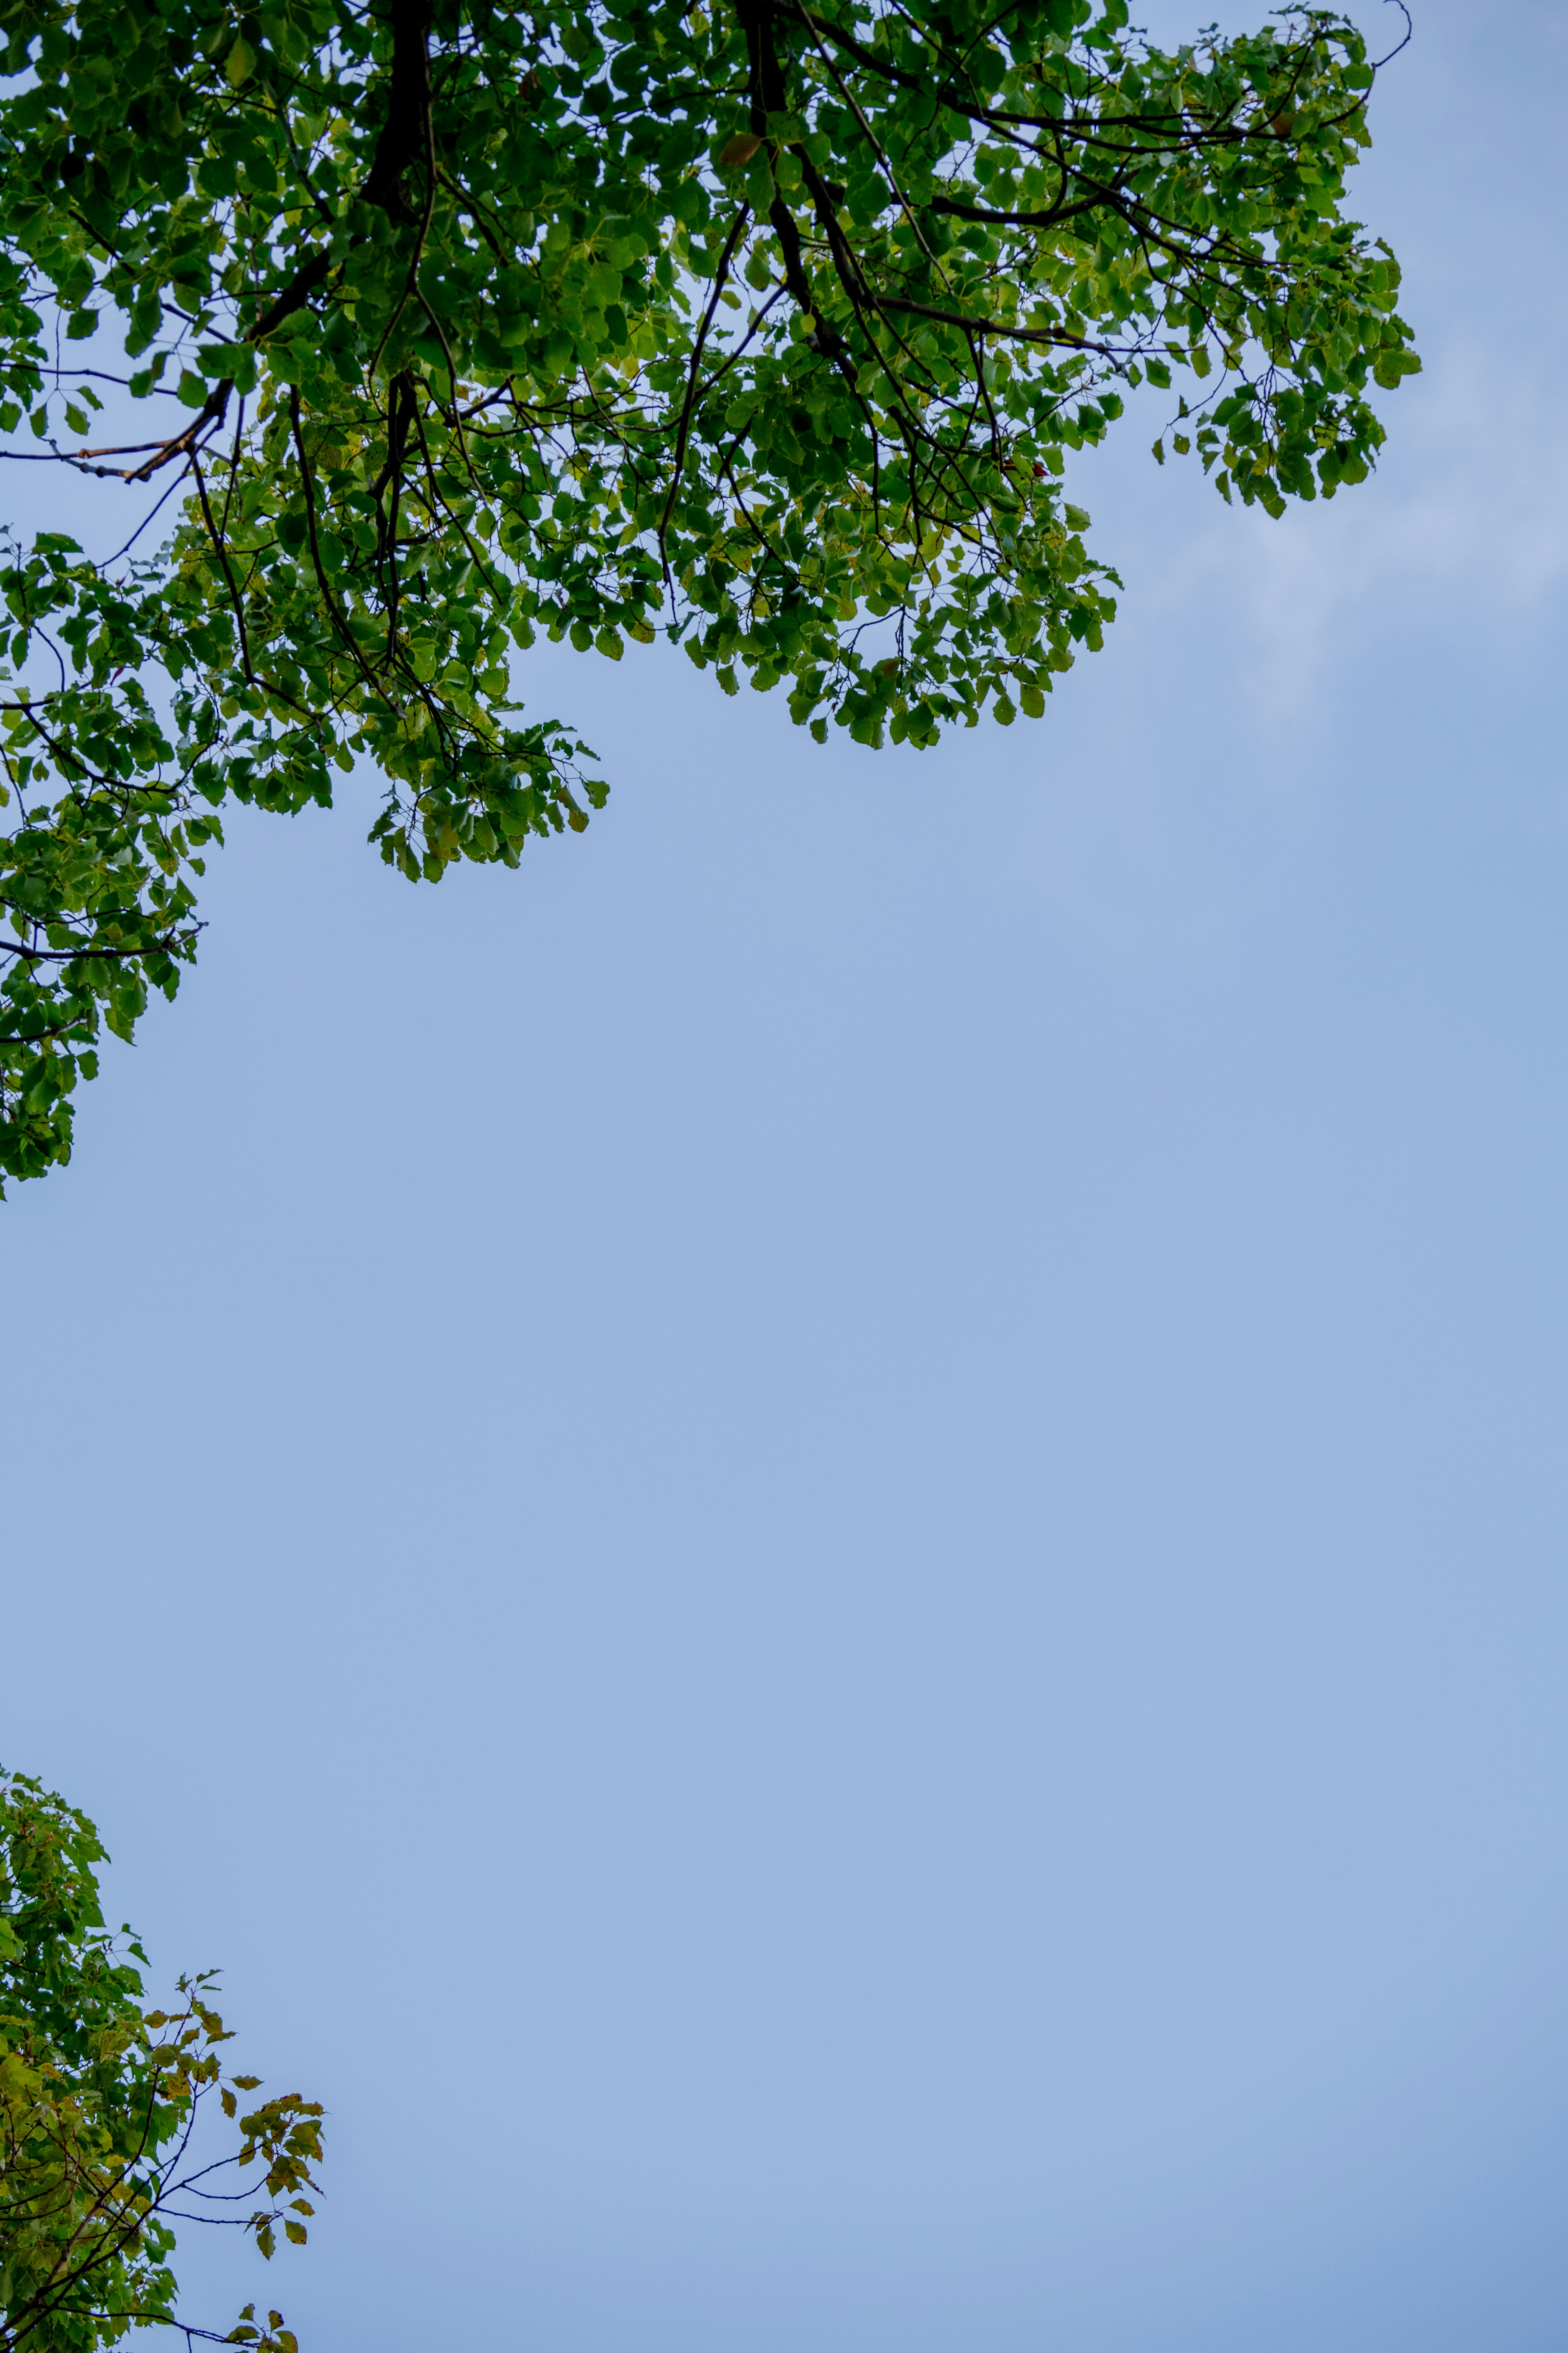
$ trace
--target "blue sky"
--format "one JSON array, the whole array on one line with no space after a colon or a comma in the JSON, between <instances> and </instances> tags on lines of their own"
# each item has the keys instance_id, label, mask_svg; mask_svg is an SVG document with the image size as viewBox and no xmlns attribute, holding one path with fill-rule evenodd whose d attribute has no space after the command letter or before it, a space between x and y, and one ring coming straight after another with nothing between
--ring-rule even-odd
<instances>
[{"instance_id":1,"label":"blue sky","mask_svg":"<svg viewBox=\"0 0 1568 2353\"><path fill-rule=\"evenodd\" d=\"M1384 403L1393 438L1375 481L1280 523L1228 512L1133 419L1075 485L1127 586L1121 618L1036 723L963 735L932 755L812 748L773 698L723 699L678 659L537 658L539 703L582 722L615 785L591 830L500 872L411 891L364 849L365 794L331 815L238 822L211 879L199 971L83 1100L74 1165L4 1208L5 1761L43 1775L103 1824L116 1894L165 1973L217 1961L258 2069L330 2104L329 2192L312 2249L266 2276L227 2250L192 2262L205 2317L268 2292L317 2353L490 2345L593 2353L1552 2353L1567 2340L1567 1651L1568 789L1561 648L1568 585L1561 135L1568 20L1554 5L1419 6L1415 43L1380 90L1357 207L1399 250L1426 373Z\"/></svg>"}]
</instances>

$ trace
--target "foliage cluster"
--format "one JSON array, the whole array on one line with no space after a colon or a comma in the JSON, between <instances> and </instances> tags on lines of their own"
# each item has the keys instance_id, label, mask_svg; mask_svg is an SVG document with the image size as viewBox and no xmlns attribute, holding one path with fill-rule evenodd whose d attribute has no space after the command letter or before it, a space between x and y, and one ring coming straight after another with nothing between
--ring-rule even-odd
<instances>
[{"instance_id":1,"label":"foliage cluster","mask_svg":"<svg viewBox=\"0 0 1568 2353\"><path fill-rule=\"evenodd\" d=\"M229 799L286 812L331 798L334 773L367 761L386 783L373 838L409 878L437 879L458 860L515 861L531 836L582 827L605 793L574 730L516 702L516 657L539 633L610 656L662 633L728 691L779 685L810 733L930 745L952 723L1039 715L1055 680L1113 617L1115 586L1063 484L1070 456L1100 442L1140 384L1171 395L1156 457L1194 452L1226 498L1280 509L1364 479L1384 435L1368 396L1415 369L1393 255L1343 214L1376 68L1356 26L1331 9L1290 7L1257 33L1160 49L1130 29L1121 0L5 0L0 8L0 431L16 463L69 466L115 497L152 484L174 499L167 546L96 562L58 533L10 542L0 562L0 750L10 815L0 840L0 1176L32 1176L68 1155L75 1082L93 1071L100 1027L129 1036L153 987L172 994L196 943L195 884Z\"/></svg>"},{"instance_id":2,"label":"foliage cluster","mask_svg":"<svg viewBox=\"0 0 1568 2353\"><path fill-rule=\"evenodd\" d=\"M107 1859L93 1823L27 1777L0 1774L0 2353L93 2353L139 2326L177 2327L185 2337L252 2347L254 2353L295 2353L294 2339L275 2311L259 2322L250 2306L226 2337L179 2320L172 2261L177 2222L228 2221L270 2257L279 2233L303 2243L321 2144L321 2106L289 2094L251 2105L259 2079L226 2072L222 2047L231 2040L211 2001L211 1975L182 1979L171 2010L142 2009L141 1948L128 1930L117 1940L104 1926L96 1869ZM221 2156L206 2155L195 2134L202 2108L215 2097L238 2144ZM232 2189L233 2168L252 2173Z\"/></svg>"}]
</instances>

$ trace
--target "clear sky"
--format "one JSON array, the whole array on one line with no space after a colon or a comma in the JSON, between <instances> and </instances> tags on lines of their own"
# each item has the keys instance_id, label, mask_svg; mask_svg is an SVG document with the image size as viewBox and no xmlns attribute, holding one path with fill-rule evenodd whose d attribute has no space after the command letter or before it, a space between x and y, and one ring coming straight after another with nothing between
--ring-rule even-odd
<instances>
[{"instance_id":1,"label":"clear sky","mask_svg":"<svg viewBox=\"0 0 1568 2353\"><path fill-rule=\"evenodd\" d=\"M217 1962L258 2071L331 2106L329 2193L306 2256L199 2260L200 2318L267 2294L322 2353L1555 2353L1568 2344L1568 765L1563 749L1568 485L1561 0L1418 0L1415 44L1380 89L1357 207L1399 250L1427 373L1384 403L1394 434L1376 481L1281 522L1229 512L1134 418L1075 485L1127 587L1119 624L1035 723L962 735L933 755L812 748L773 698L725 702L679 658L538 657L539 704L581 720L615 784L588 835L413 891L363 848L366 793L332 816L238 822L211 879L200 969L82 1101L76 1162L3 1210L4 1756L97 1816L160 1970Z\"/></svg>"}]
</instances>

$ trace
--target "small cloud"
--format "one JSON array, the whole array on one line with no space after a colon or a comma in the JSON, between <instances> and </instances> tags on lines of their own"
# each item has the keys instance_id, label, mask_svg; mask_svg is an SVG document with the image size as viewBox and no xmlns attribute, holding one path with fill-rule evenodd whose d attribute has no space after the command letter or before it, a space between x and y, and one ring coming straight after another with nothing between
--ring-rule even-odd
<instances>
[{"instance_id":1,"label":"small cloud","mask_svg":"<svg viewBox=\"0 0 1568 2353\"><path fill-rule=\"evenodd\" d=\"M1568 398L1556 384L1499 376L1494 356L1474 344L1451 348L1415 395L1390 405L1390 438L1380 470L1366 483L1274 522L1258 512L1216 514L1174 560L1154 591L1162 603L1185 605L1222 582L1258 653L1250 690L1268 709L1300 712L1313 699L1330 665L1368 630L1395 617L1462 624L1481 631L1500 620L1517 622L1541 607L1568 576Z\"/></svg>"}]
</instances>

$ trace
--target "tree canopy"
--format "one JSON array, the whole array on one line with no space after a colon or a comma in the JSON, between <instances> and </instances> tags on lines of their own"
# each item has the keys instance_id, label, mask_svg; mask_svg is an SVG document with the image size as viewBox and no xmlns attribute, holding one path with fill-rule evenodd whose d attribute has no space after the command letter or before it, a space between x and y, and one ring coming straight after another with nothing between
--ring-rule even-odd
<instances>
[{"instance_id":1,"label":"tree canopy","mask_svg":"<svg viewBox=\"0 0 1568 2353\"><path fill-rule=\"evenodd\" d=\"M92 1822L26 1776L0 1773L0 2353L93 2353L138 2327L159 2326L260 2353L295 2353L294 2339L275 2310L259 2322L251 2306L224 2336L176 2317L173 2258L176 2222L231 2221L271 2256L278 2232L303 2243L321 2138L321 2106L291 2094L238 2109L259 2086L255 2075L226 2073L222 2048L231 2039L211 2002L212 1975L182 1979L171 2010L141 2009L142 1949L128 1929L116 1940L103 1924L96 1866L108 1860ZM213 2098L234 2125L238 2146L218 2155L196 2132L200 2109Z\"/></svg>"},{"instance_id":2,"label":"tree canopy","mask_svg":"<svg viewBox=\"0 0 1568 2353\"><path fill-rule=\"evenodd\" d=\"M537 632L611 656L662 634L729 691L778 685L812 734L928 745L954 723L1040 715L1055 676L1100 642L1117 586L1063 487L1068 454L1099 444L1141 383L1169 397L1156 455L1195 453L1225 498L1280 509L1364 479L1384 435L1368 396L1415 369L1392 253L1342 213L1376 69L1361 31L1337 12L1290 8L1257 33L1159 48L1130 29L1122 0L4 0L0 170L0 436L15 463L70 468L100 486L105 557L52 532L6 538L0 736L8 810L0 843L0 1176L34 1176L69 1155L73 1086L94 1071L100 1027L129 1036L153 987L172 994L196 945L195 884L229 798L284 812L331 799L334 772L370 763L386 787L372 839L409 878L437 879L457 860L516 861L531 835L582 828L605 791L574 728L516 699Z\"/></svg>"}]
</instances>

